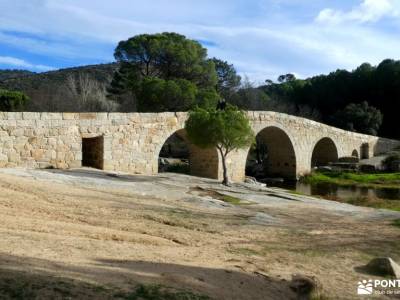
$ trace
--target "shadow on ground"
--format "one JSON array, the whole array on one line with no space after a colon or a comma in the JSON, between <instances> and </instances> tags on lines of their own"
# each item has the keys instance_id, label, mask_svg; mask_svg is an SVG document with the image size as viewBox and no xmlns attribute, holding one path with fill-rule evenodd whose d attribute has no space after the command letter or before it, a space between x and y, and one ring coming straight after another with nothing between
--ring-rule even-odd
<instances>
[{"instance_id":1,"label":"shadow on ground","mask_svg":"<svg viewBox=\"0 0 400 300\"><path fill-rule=\"evenodd\" d=\"M161 173L154 175L148 175L128 174L113 172L109 172L102 170L84 167L85 168L73 169L38 169L39 171L47 173L64 175L78 177L76 178L99 179L112 180L116 182L149 183L158 183L162 182L168 185L168 181L170 181L172 176L174 183L180 185L178 184L186 185L190 183L195 185L200 184L206 184L210 186L223 187L220 181L213 179L197 177L184 174L170 173Z\"/></svg>"},{"instance_id":2,"label":"shadow on ground","mask_svg":"<svg viewBox=\"0 0 400 300\"><path fill-rule=\"evenodd\" d=\"M54 174L59 174L78 177L81 178L87 177L85 178L105 179L118 181L133 182L156 182L162 180L162 177L156 176L134 175L123 174L119 174L107 172L100 170L85 168L79 169L71 169L67 170L55 169L39 169L43 172L46 172Z\"/></svg>"},{"instance_id":3,"label":"shadow on ground","mask_svg":"<svg viewBox=\"0 0 400 300\"><path fill-rule=\"evenodd\" d=\"M137 261L126 261L103 259L97 260L87 267L82 267L57 263L42 259L25 258L4 254L0 254L0 299L145 299L184 299L188 300L197 299L252 299L297 299L296 295L290 288L290 282L258 274L250 274L239 271L172 264ZM160 285L172 292L171 297L163 297L162 294L157 294L155 298L135 298L135 290L141 283L145 289ZM180 298L179 294L185 296Z\"/></svg>"}]
</instances>

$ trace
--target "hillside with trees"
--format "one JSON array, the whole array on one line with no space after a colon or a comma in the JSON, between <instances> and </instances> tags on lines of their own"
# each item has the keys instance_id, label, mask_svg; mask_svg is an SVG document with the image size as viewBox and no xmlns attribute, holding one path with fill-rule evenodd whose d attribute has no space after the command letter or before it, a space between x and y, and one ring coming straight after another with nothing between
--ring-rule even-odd
<instances>
[{"instance_id":1,"label":"hillside with trees","mask_svg":"<svg viewBox=\"0 0 400 300\"><path fill-rule=\"evenodd\" d=\"M34 73L29 71L23 70L0 70L0 82L23 77L28 76L36 74Z\"/></svg>"},{"instance_id":2,"label":"hillside with trees","mask_svg":"<svg viewBox=\"0 0 400 300\"><path fill-rule=\"evenodd\" d=\"M31 99L25 105L23 109L27 111L48 111L52 112L63 111L112 111L116 109L115 103L107 98L107 88L111 81L113 75L118 66L116 63L108 64L87 66L64 69L42 73L36 73L20 70L0 70L0 88L12 91L21 91Z\"/></svg>"},{"instance_id":3,"label":"hillside with trees","mask_svg":"<svg viewBox=\"0 0 400 300\"><path fill-rule=\"evenodd\" d=\"M267 84L259 88L273 99L277 101L287 102L298 107L306 106L311 107L319 113L321 122L349 130L365 133L395 138L400 138L400 131L398 125L398 113L400 105L400 61L387 59L383 61L376 67L366 63L352 71L338 70L327 75L320 75L304 80L299 80L294 77L286 78L277 83L266 81Z\"/></svg>"}]
</instances>

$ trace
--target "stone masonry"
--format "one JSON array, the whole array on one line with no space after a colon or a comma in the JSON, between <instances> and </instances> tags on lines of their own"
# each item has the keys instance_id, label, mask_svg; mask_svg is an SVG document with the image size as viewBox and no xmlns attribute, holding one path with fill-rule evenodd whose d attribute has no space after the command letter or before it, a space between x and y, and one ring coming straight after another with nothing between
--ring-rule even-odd
<instances>
[{"instance_id":1,"label":"stone masonry","mask_svg":"<svg viewBox=\"0 0 400 300\"><path fill-rule=\"evenodd\" d=\"M84 154L97 162L93 167L101 167L105 170L150 175L158 173L158 155L165 141L174 133L184 128L187 113L44 113L22 112L0 112L0 167L47 168L51 167L64 169L81 167ZM247 112L256 135L268 127L284 133L293 148L291 159L281 154L275 166L288 166L287 160L292 159L291 165L297 177L311 171L312 157L315 146L320 140L326 138L331 140L335 146L339 157L351 156L355 149L359 153L367 151L369 156L375 155L389 151L396 147L400 146L400 142L346 131L305 119L274 112ZM221 160L215 149L201 149L189 144L191 172L195 175L213 178L220 178L222 173ZM231 178L236 181L244 180L246 161L249 149L244 149L231 154L227 160ZM287 147L288 142L283 143L278 133L275 138L270 138L270 143ZM83 153L83 139L98 138L89 143L85 151L90 153Z\"/></svg>"}]
</instances>

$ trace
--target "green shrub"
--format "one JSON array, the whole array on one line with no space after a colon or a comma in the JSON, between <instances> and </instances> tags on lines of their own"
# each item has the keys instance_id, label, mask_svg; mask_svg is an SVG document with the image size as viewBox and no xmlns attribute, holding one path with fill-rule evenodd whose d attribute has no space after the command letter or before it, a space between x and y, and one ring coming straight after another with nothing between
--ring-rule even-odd
<instances>
[{"instance_id":1,"label":"green shrub","mask_svg":"<svg viewBox=\"0 0 400 300\"><path fill-rule=\"evenodd\" d=\"M392 225L397 227L400 228L400 219L395 220L393 221Z\"/></svg>"},{"instance_id":2,"label":"green shrub","mask_svg":"<svg viewBox=\"0 0 400 300\"><path fill-rule=\"evenodd\" d=\"M13 111L22 110L29 100L29 97L28 97L24 94L20 92L1 89L0 90L0 110L3 111Z\"/></svg>"},{"instance_id":3,"label":"green shrub","mask_svg":"<svg viewBox=\"0 0 400 300\"><path fill-rule=\"evenodd\" d=\"M400 161L400 152L392 152L382 161L382 165L386 171L392 172L396 172L398 170L396 169L395 169L393 164L397 161Z\"/></svg>"},{"instance_id":4,"label":"green shrub","mask_svg":"<svg viewBox=\"0 0 400 300\"><path fill-rule=\"evenodd\" d=\"M190 174L190 166L187 164L183 164L178 163L169 165L165 168L165 172L175 173L186 174Z\"/></svg>"}]
</instances>

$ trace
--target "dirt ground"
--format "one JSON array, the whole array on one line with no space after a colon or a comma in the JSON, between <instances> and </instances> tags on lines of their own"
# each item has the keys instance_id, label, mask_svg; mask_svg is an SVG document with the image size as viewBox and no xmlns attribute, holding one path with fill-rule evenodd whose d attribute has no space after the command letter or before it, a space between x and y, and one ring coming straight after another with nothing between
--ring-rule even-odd
<instances>
[{"instance_id":1,"label":"dirt ground","mask_svg":"<svg viewBox=\"0 0 400 300\"><path fill-rule=\"evenodd\" d=\"M157 176L140 176L118 175L86 169L72 171L3 169L0 173L0 299L135 299L131 294L139 283L148 286L157 285L218 299L298 299L290 284L293 273L316 277L323 287L323 299L361 299L356 294L357 282L363 279L380 278L363 272L361 267L374 257L389 256L400 263L400 228L392 225L393 220L400 219L400 213L358 207L286 193L280 190L247 185L236 185L230 188L223 187L215 181L174 174L161 174Z\"/></svg>"}]
</instances>

